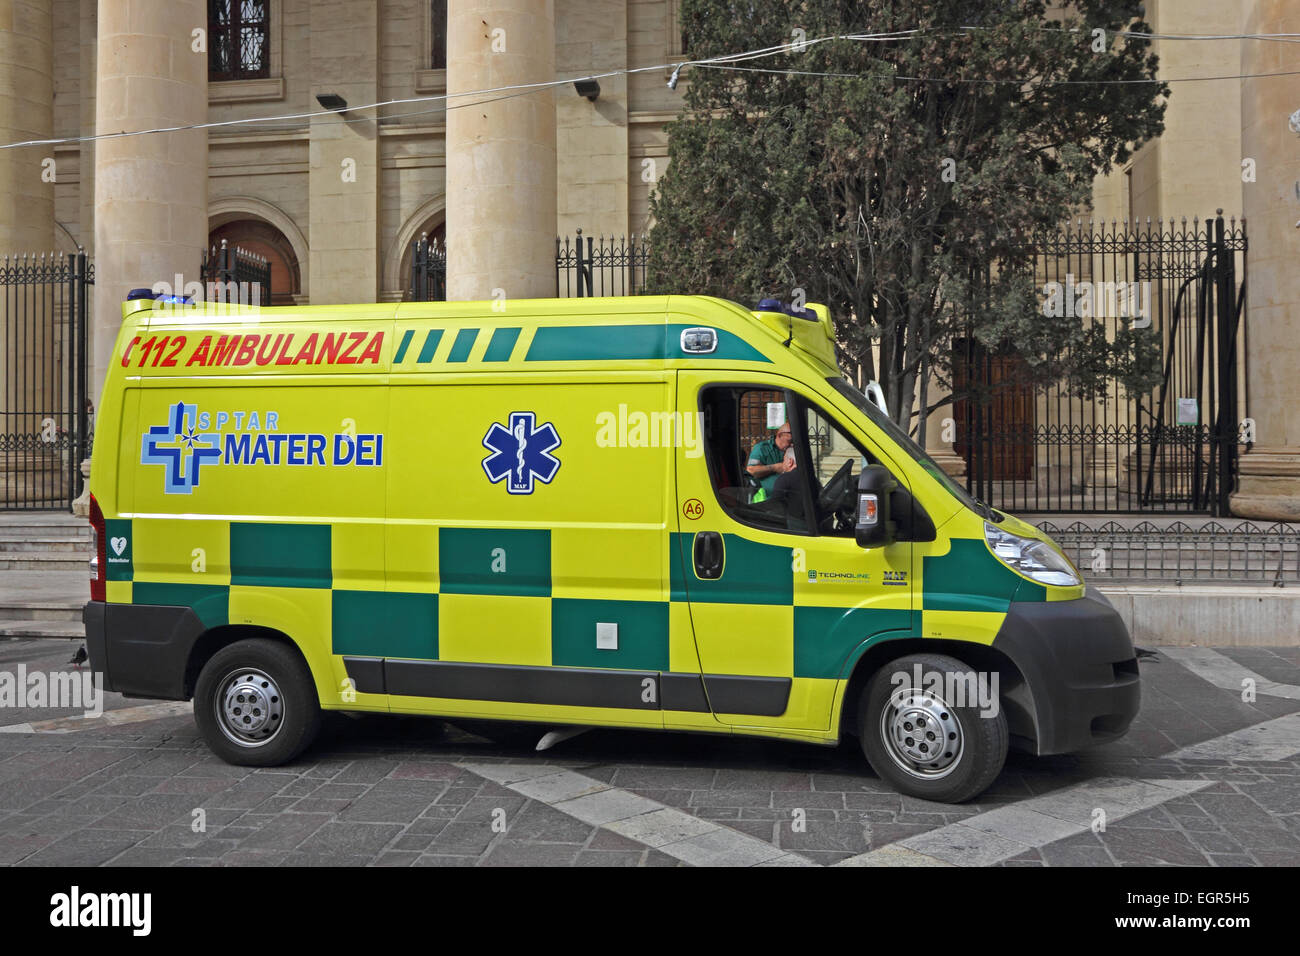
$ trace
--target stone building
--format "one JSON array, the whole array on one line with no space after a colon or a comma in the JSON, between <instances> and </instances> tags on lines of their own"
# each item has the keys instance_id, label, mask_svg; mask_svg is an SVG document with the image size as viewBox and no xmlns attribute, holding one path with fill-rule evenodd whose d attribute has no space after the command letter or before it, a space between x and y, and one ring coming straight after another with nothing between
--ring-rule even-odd
<instances>
[{"instance_id":1,"label":"stone building","mask_svg":"<svg viewBox=\"0 0 1300 956\"><path fill-rule=\"evenodd\" d=\"M682 103L663 70L603 78L593 100L571 86L494 102L425 100L371 110L0 152L0 183L12 203L0 217L0 250L90 250L102 281L96 291L97 361L101 365L123 292L132 285L196 278L202 250L225 239L269 258L276 304L396 300L404 293L411 243L422 235L451 239L451 296L485 296L502 285L514 296L554 293L553 243L557 232L620 235L646 230L653 166L667 154L663 126ZM7 142L320 112L321 95L339 96L352 106L572 77L681 58L675 0L218 0L7 0L8 22L0 22L1 140ZM475 262L513 263L531 278L482 275ZM476 168L503 177L485 187L471 182ZM479 276L458 287L458 275ZM475 255L486 242L494 255Z\"/></svg>"},{"instance_id":2,"label":"stone building","mask_svg":"<svg viewBox=\"0 0 1300 956\"><path fill-rule=\"evenodd\" d=\"M682 103L664 81L683 54L675 0L58 0L2 0L0 9L0 143L176 127L175 131L0 151L0 251L86 248L97 263L91 391L97 390L126 289L160 280L196 279L203 250L225 238L270 259L275 302L324 303L397 300L404 292L411 243L423 234L447 240L449 298L487 298L496 287L515 297L554 294L553 236L582 227L587 234L641 233L648 228L648 196L666 161L665 125ZM1290 413L1300 342L1287 327L1299 305L1300 141L1286 121L1300 106L1293 77L1257 75L1300 70L1300 48L1293 43L1250 41L1157 41L1163 75L1246 77L1176 85L1164 135L1096 187L1095 214L1108 219L1236 212L1250 220L1249 368L1259 443L1243 460L1237 506L1243 515L1300 519L1300 419ZM1286 0L1146 0L1146 16L1158 33L1287 33ZM599 79L599 93L564 84L545 92L488 100L472 92L650 65L659 69ZM451 100L397 103L377 111L354 107L445 93ZM182 127L256 118L268 122L201 129ZM1252 159L1253 181L1243 182L1242 162ZM322 103L355 108L321 114Z\"/></svg>"}]
</instances>

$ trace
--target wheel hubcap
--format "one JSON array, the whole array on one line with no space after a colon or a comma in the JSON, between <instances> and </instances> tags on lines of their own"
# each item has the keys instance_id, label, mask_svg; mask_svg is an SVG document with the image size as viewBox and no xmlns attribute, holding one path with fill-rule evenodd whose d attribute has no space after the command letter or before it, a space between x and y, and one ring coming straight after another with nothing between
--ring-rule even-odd
<instances>
[{"instance_id":1,"label":"wheel hubcap","mask_svg":"<svg viewBox=\"0 0 1300 956\"><path fill-rule=\"evenodd\" d=\"M922 779L937 779L945 776L955 768L962 754L963 742L960 722L948 704L936 695L907 691L890 698L881 714L880 733L891 758L903 771Z\"/></svg>"},{"instance_id":2,"label":"wheel hubcap","mask_svg":"<svg viewBox=\"0 0 1300 956\"><path fill-rule=\"evenodd\" d=\"M263 745L275 736L283 722L283 702L280 690L270 676L257 669L243 669L226 676L216 702L218 723L225 735L234 742L242 746L254 747Z\"/></svg>"}]
</instances>

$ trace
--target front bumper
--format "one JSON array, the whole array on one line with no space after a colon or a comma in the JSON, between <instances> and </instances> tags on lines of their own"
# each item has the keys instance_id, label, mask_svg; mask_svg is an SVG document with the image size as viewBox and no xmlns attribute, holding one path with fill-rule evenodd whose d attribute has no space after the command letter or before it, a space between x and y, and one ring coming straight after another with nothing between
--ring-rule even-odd
<instances>
[{"instance_id":1,"label":"front bumper","mask_svg":"<svg viewBox=\"0 0 1300 956\"><path fill-rule=\"evenodd\" d=\"M192 648L206 627L190 607L120 604L90 601L83 609L88 659L92 671L103 675L104 689L132 697L174 700L187 700L186 671Z\"/></svg>"},{"instance_id":2,"label":"front bumper","mask_svg":"<svg viewBox=\"0 0 1300 956\"><path fill-rule=\"evenodd\" d=\"M1118 738L1125 733L1140 709L1141 687L1136 654L1125 623L1107 599L1091 587L1082 599L1060 602L1013 602L992 647L1014 662L1025 681L1008 692L1008 716L1015 741L1038 755L1066 753Z\"/></svg>"}]
</instances>

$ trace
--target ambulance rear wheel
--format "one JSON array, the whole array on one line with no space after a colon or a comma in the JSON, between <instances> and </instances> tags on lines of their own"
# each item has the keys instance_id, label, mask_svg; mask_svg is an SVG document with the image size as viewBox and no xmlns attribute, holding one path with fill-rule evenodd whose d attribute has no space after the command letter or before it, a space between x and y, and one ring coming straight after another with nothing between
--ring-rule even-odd
<instances>
[{"instance_id":1,"label":"ambulance rear wheel","mask_svg":"<svg viewBox=\"0 0 1300 956\"><path fill-rule=\"evenodd\" d=\"M200 672L194 693L195 722L212 752L228 763L244 766L276 766L292 760L311 744L320 729L322 718L315 686L307 667L294 649L272 640L255 639L236 642L215 653Z\"/></svg>"},{"instance_id":2,"label":"ambulance rear wheel","mask_svg":"<svg viewBox=\"0 0 1300 956\"><path fill-rule=\"evenodd\" d=\"M977 694L971 694L981 677L961 661L944 655L918 654L899 658L879 670L865 686L858 709L858 730L865 757L879 776L902 794L939 802L958 803L975 797L990 786L1004 766L1009 740L1007 724L999 702L993 699L991 708L981 706Z\"/></svg>"}]
</instances>

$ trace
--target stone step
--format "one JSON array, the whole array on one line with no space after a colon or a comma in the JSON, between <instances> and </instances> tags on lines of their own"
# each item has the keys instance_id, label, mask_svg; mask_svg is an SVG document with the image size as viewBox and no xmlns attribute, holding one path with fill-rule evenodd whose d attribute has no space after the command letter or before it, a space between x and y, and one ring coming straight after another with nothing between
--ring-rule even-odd
<instances>
[{"instance_id":1,"label":"stone step","mask_svg":"<svg viewBox=\"0 0 1300 956\"><path fill-rule=\"evenodd\" d=\"M29 527L48 528L90 528L87 517L73 515L66 512L24 512L0 511L0 528L25 528Z\"/></svg>"},{"instance_id":2,"label":"stone step","mask_svg":"<svg viewBox=\"0 0 1300 956\"><path fill-rule=\"evenodd\" d=\"M0 536L14 534L43 534L60 536L67 535L80 535L89 536L93 530L87 519L78 518L73 520L56 522L0 521Z\"/></svg>"},{"instance_id":3,"label":"stone step","mask_svg":"<svg viewBox=\"0 0 1300 956\"><path fill-rule=\"evenodd\" d=\"M89 555L73 551L61 552L33 552L0 553L0 571L15 570L59 571L71 571L84 570L89 574L88 567Z\"/></svg>"},{"instance_id":4,"label":"stone step","mask_svg":"<svg viewBox=\"0 0 1300 956\"><path fill-rule=\"evenodd\" d=\"M8 539L0 534L0 554L11 553L44 552L75 552L89 556L92 552L92 545L90 539L70 539L43 537Z\"/></svg>"},{"instance_id":5,"label":"stone step","mask_svg":"<svg viewBox=\"0 0 1300 956\"><path fill-rule=\"evenodd\" d=\"M10 599L0 601L0 620L15 621L64 622L77 622L80 626L84 603L89 600L89 588L80 600L58 601L26 601Z\"/></svg>"},{"instance_id":6,"label":"stone step","mask_svg":"<svg viewBox=\"0 0 1300 956\"><path fill-rule=\"evenodd\" d=\"M0 527L0 545L9 544L25 541L65 541L83 548L92 548L95 543L95 536L89 531L84 534L69 528L8 528Z\"/></svg>"},{"instance_id":7,"label":"stone step","mask_svg":"<svg viewBox=\"0 0 1300 956\"><path fill-rule=\"evenodd\" d=\"M85 630L82 621L48 620L10 620L0 619L0 639L47 639L51 638L75 640L85 640Z\"/></svg>"},{"instance_id":8,"label":"stone step","mask_svg":"<svg viewBox=\"0 0 1300 956\"><path fill-rule=\"evenodd\" d=\"M63 538L75 537L80 538L90 538L93 532L90 526L83 521L75 525L49 524L0 524L0 538L11 539L38 536L45 536Z\"/></svg>"}]
</instances>

